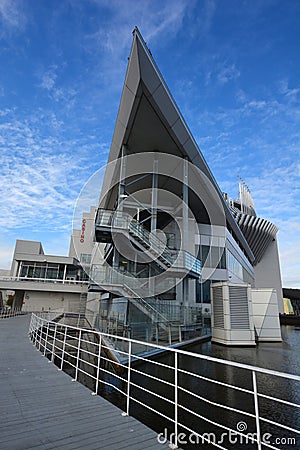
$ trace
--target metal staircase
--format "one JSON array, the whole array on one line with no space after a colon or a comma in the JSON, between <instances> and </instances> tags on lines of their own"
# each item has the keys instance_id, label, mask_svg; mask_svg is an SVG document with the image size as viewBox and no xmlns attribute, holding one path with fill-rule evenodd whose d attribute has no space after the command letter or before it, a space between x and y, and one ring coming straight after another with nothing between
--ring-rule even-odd
<instances>
[{"instance_id":1,"label":"metal staircase","mask_svg":"<svg viewBox=\"0 0 300 450\"><path fill-rule=\"evenodd\" d=\"M173 269L169 272L175 276L179 273L185 272L189 277L198 278L201 274L201 262L190 253L185 250L170 250L155 234L148 231L141 223L134 219L128 214L124 212L99 209L97 213L95 224L95 232L97 241L110 243L112 240L112 231L115 233L122 233L140 248L147 254L152 256L154 262L164 269ZM111 247L109 245L106 254Z\"/></svg>"},{"instance_id":2,"label":"metal staircase","mask_svg":"<svg viewBox=\"0 0 300 450\"><path fill-rule=\"evenodd\" d=\"M91 275L92 282L96 286L100 286L104 290L106 289L120 296L128 298L129 300L154 322L159 322L162 328L167 329L169 325L168 319L159 311L155 309L155 307L150 304L144 299L138 295L135 289L140 288L140 280L137 278L131 275L119 272L108 266L98 266L92 268Z\"/></svg>"},{"instance_id":3,"label":"metal staircase","mask_svg":"<svg viewBox=\"0 0 300 450\"><path fill-rule=\"evenodd\" d=\"M152 261L161 268L168 271L168 276L160 282L159 288L162 293L170 290L170 280L175 277L187 275L197 279L201 274L201 261L185 250L171 250L153 233L149 231L139 222L123 211L113 211L98 209L95 224L96 241L106 243L105 258L114 248L112 233L120 233L134 244L147 255L151 256ZM90 275L89 291L108 291L120 297L125 297L146 316L150 319L156 328L156 339L161 332L167 333L169 342L172 342L172 333L176 328L179 341L180 339L180 327L185 325L185 320L181 321L181 316L176 317L167 313L167 309L160 304L159 310L154 302L150 302L149 298L155 295L149 277L141 278L130 272L121 272L107 264L105 265L93 265Z\"/></svg>"}]
</instances>

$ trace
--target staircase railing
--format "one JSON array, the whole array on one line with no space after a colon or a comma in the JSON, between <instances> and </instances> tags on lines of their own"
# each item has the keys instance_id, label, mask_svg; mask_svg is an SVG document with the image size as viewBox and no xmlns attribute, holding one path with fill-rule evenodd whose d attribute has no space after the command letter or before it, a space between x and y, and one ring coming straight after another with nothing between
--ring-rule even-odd
<instances>
[{"instance_id":1,"label":"staircase railing","mask_svg":"<svg viewBox=\"0 0 300 450\"><path fill-rule=\"evenodd\" d=\"M153 233L149 232L141 223L134 219L127 213L120 211L114 211L99 209L96 218L96 226L100 226L126 230L137 240L142 243L147 250L155 252L159 260L164 263L165 266L169 267L173 266L191 271L192 271L199 275L201 274L201 261L199 260L189 252L185 250L178 251L169 249L161 239Z\"/></svg>"}]
</instances>

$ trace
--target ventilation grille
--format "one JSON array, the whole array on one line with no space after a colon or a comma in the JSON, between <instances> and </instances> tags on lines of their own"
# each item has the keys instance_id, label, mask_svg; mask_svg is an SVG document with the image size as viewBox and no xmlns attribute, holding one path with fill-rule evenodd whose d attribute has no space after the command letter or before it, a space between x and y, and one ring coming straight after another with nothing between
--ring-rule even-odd
<instances>
[{"instance_id":1,"label":"ventilation grille","mask_svg":"<svg viewBox=\"0 0 300 450\"><path fill-rule=\"evenodd\" d=\"M214 326L216 328L224 328L224 315L223 302L223 298L222 291L223 291L222 287L213 287L213 306Z\"/></svg>"},{"instance_id":2,"label":"ventilation grille","mask_svg":"<svg viewBox=\"0 0 300 450\"><path fill-rule=\"evenodd\" d=\"M235 286L229 286L229 297L230 313L231 329L237 329L241 330L250 328L249 317L248 299L247 292L247 287Z\"/></svg>"}]
</instances>

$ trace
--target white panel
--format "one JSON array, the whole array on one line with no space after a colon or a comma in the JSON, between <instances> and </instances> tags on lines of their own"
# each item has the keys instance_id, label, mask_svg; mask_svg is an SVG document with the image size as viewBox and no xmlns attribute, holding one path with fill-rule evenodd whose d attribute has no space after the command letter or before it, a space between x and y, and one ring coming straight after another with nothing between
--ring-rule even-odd
<instances>
[{"instance_id":1,"label":"white panel","mask_svg":"<svg viewBox=\"0 0 300 450\"><path fill-rule=\"evenodd\" d=\"M133 93L136 93L139 83L140 79L140 75L138 57L137 47L136 40L133 46L132 51L132 52L130 56L130 61L129 66L127 70L127 73L125 83Z\"/></svg>"},{"instance_id":2,"label":"white panel","mask_svg":"<svg viewBox=\"0 0 300 450\"><path fill-rule=\"evenodd\" d=\"M204 245L209 246L210 244L210 236L205 235L201 235L200 237L201 241L201 245Z\"/></svg>"},{"instance_id":3,"label":"white panel","mask_svg":"<svg viewBox=\"0 0 300 450\"><path fill-rule=\"evenodd\" d=\"M135 96L128 88L126 85L123 90L123 92L120 105L118 117L119 121L126 127L128 126L128 121L132 111L133 103L134 105Z\"/></svg>"},{"instance_id":4,"label":"white panel","mask_svg":"<svg viewBox=\"0 0 300 450\"><path fill-rule=\"evenodd\" d=\"M138 50L140 66L140 71L141 77L150 93L152 95L161 83L161 81L153 65L150 61L148 56L145 52L144 48L140 42L138 42Z\"/></svg>"}]
</instances>

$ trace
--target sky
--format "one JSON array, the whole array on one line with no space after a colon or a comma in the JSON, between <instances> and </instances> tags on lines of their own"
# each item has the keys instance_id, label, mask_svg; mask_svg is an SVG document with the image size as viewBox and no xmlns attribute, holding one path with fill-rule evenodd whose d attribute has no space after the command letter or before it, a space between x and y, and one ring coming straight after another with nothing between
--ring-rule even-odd
<instances>
[{"instance_id":1,"label":"sky","mask_svg":"<svg viewBox=\"0 0 300 450\"><path fill-rule=\"evenodd\" d=\"M293 0L20 0L0 0L0 209L1 223L0 246L0 269L9 269L16 238L42 241L45 253L66 255L68 251L73 212L79 192L96 170L105 165L108 155L130 51L133 27L138 26L176 102L222 190L235 199L238 192L238 176L242 177L250 188L258 215L272 221L277 225L283 283L284 287L300 287L299 191L300 79L300 1Z\"/></svg>"}]
</instances>

